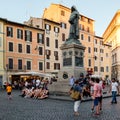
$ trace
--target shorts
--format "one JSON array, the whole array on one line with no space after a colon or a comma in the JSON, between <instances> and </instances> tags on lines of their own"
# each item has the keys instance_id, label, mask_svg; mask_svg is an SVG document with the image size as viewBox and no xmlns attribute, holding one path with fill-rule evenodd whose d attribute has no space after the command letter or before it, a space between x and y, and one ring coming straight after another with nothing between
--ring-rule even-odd
<instances>
[{"instance_id":1,"label":"shorts","mask_svg":"<svg viewBox=\"0 0 120 120\"><path fill-rule=\"evenodd\" d=\"M97 106L99 103L99 97L95 97L94 102L94 106Z\"/></svg>"},{"instance_id":2,"label":"shorts","mask_svg":"<svg viewBox=\"0 0 120 120\"><path fill-rule=\"evenodd\" d=\"M11 92L9 92L6 94L11 95Z\"/></svg>"},{"instance_id":3,"label":"shorts","mask_svg":"<svg viewBox=\"0 0 120 120\"><path fill-rule=\"evenodd\" d=\"M104 97L100 96L99 99L100 104L102 102L102 98Z\"/></svg>"}]
</instances>

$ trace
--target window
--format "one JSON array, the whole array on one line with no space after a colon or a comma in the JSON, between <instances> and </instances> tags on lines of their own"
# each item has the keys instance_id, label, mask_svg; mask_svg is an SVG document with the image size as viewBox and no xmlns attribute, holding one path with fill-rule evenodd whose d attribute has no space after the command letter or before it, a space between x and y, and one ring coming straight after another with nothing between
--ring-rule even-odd
<instances>
[{"instance_id":1,"label":"window","mask_svg":"<svg viewBox=\"0 0 120 120\"><path fill-rule=\"evenodd\" d=\"M45 44L44 43L44 39L43 34L39 33L37 33L37 43Z\"/></svg>"},{"instance_id":2,"label":"window","mask_svg":"<svg viewBox=\"0 0 120 120\"><path fill-rule=\"evenodd\" d=\"M95 44L97 44L97 39L95 39Z\"/></svg>"},{"instance_id":3,"label":"window","mask_svg":"<svg viewBox=\"0 0 120 120\"><path fill-rule=\"evenodd\" d=\"M62 41L65 41L65 35L66 34L62 33Z\"/></svg>"},{"instance_id":4,"label":"window","mask_svg":"<svg viewBox=\"0 0 120 120\"><path fill-rule=\"evenodd\" d=\"M103 57L101 57L101 61L103 61Z\"/></svg>"},{"instance_id":5,"label":"window","mask_svg":"<svg viewBox=\"0 0 120 120\"><path fill-rule=\"evenodd\" d=\"M56 38L55 43L55 48L58 48L58 40Z\"/></svg>"},{"instance_id":6,"label":"window","mask_svg":"<svg viewBox=\"0 0 120 120\"><path fill-rule=\"evenodd\" d=\"M94 52L97 52L97 48L94 48Z\"/></svg>"},{"instance_id":7,"label":"window","mask_svg":"<svg viewBox=\"0 0 120 120\"><path fill-rule=\"evenodd\" d=\"M32 32L28 30L25 30L25 41L33 42L32 41Z\"/></svg>"},{"instance_id":8,"label":"window","mask_svg":"<svg viewBox=\"0 0 120 120\"><path fill-rule=\"evenodd\" d=\"M39 70L43 70L43 63L41 62L39 62Z\"/></svg>"},{"instance_id":9,"label":"window","mask_svg":"<svg viewBox=\"0 0 120 120\"><path fill-rule=\"evenodd\" d=\"M26 53L30 53L30 45L26 45Z\"/></svg>"},{"instance_id":10,"label":"window","mask_svg":"<svg viewBox=\"0 0 120 120\"><path fill-rule=\"evenodd\" d=\"M92 48L88 47L88 53L91 53L91 49Z\"/></svg>"},{"instance_id":11,"label":"window","mask_svg":"<svg viewBox=\"0 0 120 120\"><path fill-rule=\"evenodd\" d=\"M31 70L31 61L27 61L27 70Z\"/></svg>"},{"instance_id":12,"label":"window","mask_svg":"<svg viewBox=\"0 0 120 120\"><path fill-rule=\"evenodd\" d=\"M91 40L90 36L88 36L88 42L92 41Z\"/></svg>"},{"instance_id":13,"label":"window","mask_svg":"<svg viewBox=\"0 0 120 120\"><path fill-rule=\"evenodd\" d=\"M7 27L7 36L9 37L13 37L13 28L11 27Z\"/></svg>"},{"instance_id":14,"label":"window","mask_svg":"<svg viewBox=\"0 0 120 120\"><path fill-rule=\"evenodd\" d=\"M11 42L9 42L9 51L12 52L13 52L13 43Z\"/></svg>"},{"instance_id":15,"label":"window","mask_svg":"<svg viewBox=\"0 0 120 120\"><path fill-rule=\"evenodd\" d=\"M104 67L100 67L100 71L103 72L104 72Z\"/></svg>"},{"instance_id":16,"label":"window","mask_svg":"<svg viewBox=\"0 0 120 120\"><path fill-rule=\"evenodd\" d=\"M81 30L84 30L84 25L81 25Z\"/></svg>"},{"instance_id":17,"label":"window","mask_svg":"<svg viewBox=\"0 0 120 120\"><path fill-rule=\"evenodd\" d=\"M41 47L39 47L39 55L43 55L43 48Z\"/></svg>"},{"instance_id":18,"label":"window","mask_svg":"<svg viewBox=\"0 0 120 120\"><path fill-rule=\"evenodd\" d=\"M45 29L49 31L51 30L51 26L47 24L45 24Z\"/></svg>"},{"instance_id":19,"label":"window","mask_svg":"<svg viewBox=\"0 0 120 120\"><path fill-rule=\"evenodd\" d=\"M46 68L49 69L50 69L50 63L48 61L46 64Z\"/></svg>"},{"instance_id":20,"label":"window","mask_svg":"<svg viewBox=\"0 0 120 120\"><path fill-rule=\"evenodd\" d=\"M54 63L54 70L60 70L60 64L58 63Z\"/></svg>"},{"instance_id":21,"label":"window","mask_svg":"<svg viewBox=\"0 0 120 120\"><path fill-rule=\"evenodd\" d=\"M54 31L55 33L59 33L59 28L58 27L54 27Z\"/></svg>"},{"instance_id":22,"label":"window","mask_svg":"<svg viewBox=\"0 0 120 120\"><path fill-rule=\"evenodd\" d=\"M8 69L13 69L13 59L11 58L8 59L8 65L9 63Z\"/></svg>"},{"instance_id":23,"label":"window","mask_svg":"<svg viewBox=\"0 0 120 120\"><path fill-rule=\"evenodd\" d=\"M58 60L58 51L54 51L55 60Z\"/></svg>"},{"instance_id":24,"label":"window","mask_svg":"<svg viewBox=\"0 0 120 120\"><path fill-rule=\"evenodd\" d=\"M80 31L82 29L82 25L80 23L79 27Z\"/></svg>"},{"instance_id":25,"label":"window","mask_svg":"<svg viewBox=\"0 0 120 120\"><path fill-rule=\"evenodd\" d=\"M110 67L106 66L106 72L109 72L109 68Z\"/></svg>"},{"instance_id":26,"label":"window","mask_svg":"<svg viewBox=\"0 0 120 120\"><path fill-rule=\"evenodd\" d=\"M21 70L22 70L22 59L19 59L18 62L18 69Z\"/></svg>"},{"instance_id":27,"label":"window","mask_svg":"<svg viewBox=\"0 0 120 120\"><path fill-rule=\"evenodd\" d=\"M90 32L90 30L88 26L87 28L87 32Z\"/></svg>"},{"instance_id":28,"label":"window","mask_svg":"<svg viewBox=\"0 0 120 120\"><path fill-rule=\"evenodd\" d=\"M100 49L100 53L104 53L104 50L102 49Z\"/></svg>"},{"instance_id":29,"label":"window","mask_svg":"<svg viewBox=\"0 0 120 120\"><path fill-rule=\"evenodd\" d=\"M81 40L84 40L84 36L85 35L81 34Z\"/></svg>"},{"instance_id":30,"label":"window","mask_svg":"<svg viewBox=\"0 0 120 120\"><path fill-rule=\"evenodd\" d=\"M94 59L97 60L97 56L94 56Z\"/></svg>"},{"instance_id":31,"label":"window","mask_svg":"<svg viewBox=\"0 0 120 120\"><path fill-rule=\"evenodd\" d=\"M61 28L62 28L66 29L67 27L66 23L61 22Z\"/></svg>"},{"instance_id":32,"label":"window","mask_svg":"<svg viewBox=\"0 0 120 120\"><path fill-rule=\"evenodd\" d=\"M22 44L18 44L18 52L21 53L22 53Z\"/></svg>"},{"instance_id":33,"label":"window","mask_svg":"<svg viewBox=\"0 0 120 120\"><path fill-rule=\"evenodd\" d=\"M17 29L17 38L19 39L23 39L23 30Z\"/></svg>"},{"instance_id":34,"label":"window","mask_svg":"<svg viewBox=\"0 0 120 120\"><path fill-rule=\"evenodd\" d=\"M91 64L91 59L89 59L88 61L88 65L90 68Z\"/></svg>"},{"instance_id":35,"label":"window","mask_svg":"<svg viewBox=\"0 0 120 120\"><path fill-rule=\"evenodd\" d=\"M50 41L49 37L46 37L46 46L50 47L48 46L50 46Z\"/></svg>"},{"instance_id":36,"label":"window","mask_svg":"<svg viewBox=\"0 0 120 120\"><path fill-rule=\"evenodd\" d=\"M64 16L65 16L65 11L61 10L61 15Z\"/></svg>"},{"instance_id":37,"label":"window","mask_svg":"<svg viewBox=\"0 0 120 120\"><path fill-rule=\"evenodd\" d=\"M96 65L94 68L95 73L96 72L98 71L98 67Z\"/></svg>"}]
</instances>

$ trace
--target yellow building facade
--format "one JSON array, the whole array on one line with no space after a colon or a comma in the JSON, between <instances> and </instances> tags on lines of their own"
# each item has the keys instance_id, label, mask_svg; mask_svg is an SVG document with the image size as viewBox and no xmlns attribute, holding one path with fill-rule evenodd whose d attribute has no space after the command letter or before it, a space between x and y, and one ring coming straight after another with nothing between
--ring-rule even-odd
<instances>
[{"instance_id":1,"label":"yellow building facade","mask_svg":"<svg viewBox=\"0 0 120 120\"><path fill-rule=\"evenodd\" d=\"M111 69L112 77L113 77L120 81L120 54L119 56L120 52L120 10L118 10L112 19L105 31L103 35L104 41L105 44L109 44L111 47L111 53L110 51L111 55L111 65L112 71Z\"/></svg>"}]
</instances>

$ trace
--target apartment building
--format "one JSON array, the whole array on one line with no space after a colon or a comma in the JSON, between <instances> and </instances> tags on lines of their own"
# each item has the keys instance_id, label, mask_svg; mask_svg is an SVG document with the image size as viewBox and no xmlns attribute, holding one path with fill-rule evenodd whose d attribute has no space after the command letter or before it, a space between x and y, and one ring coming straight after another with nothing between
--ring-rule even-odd
<instances>
[{"instance_id":1,"label":"apartment building","mask_svg":"<svg viewBox=\"0 0 120 120\"><path fill-rule=\"evenodd\" d=\"M104 43L110 45L111 47L111 52L110 50L111 56L111 73L112 77L113 77L120 81L120 10L118 10L112 19L105 31L103 35L104 41Z\"/></svg>"},{"instance_id":2,"label":"apartment building","mask_svg":"<svg viewBox=\"0 0 120 120\"><path fill-rule=\"evenodd\" d=\"M33 17L29 17L31 18L27 21L23 23L27 25L29 25L31 24L31 20L32 22L32 26L36 27L40 26L39 27L45 30L45 39L44 43L45 47L44 50L45 48L45 73L48 73L56 75L60 69L61 57L61 51L59 49L61 45L60 43L61 43L60 39L61 41L60 27L60 23L56 22L46 19L37 18ZM41 25L38 24L40 23Z\"/></svg>"},{"instance_id":3,"label":"apartment building","mask_svg":"<svg viewBox=\"0 0 120 120\"><path fill-rule=\"evenodd\" d=\"M2 44L1 45L1 65L0 70L3 70L5 74L1 75L4 79L1 81L8 81L12 82L10 81L16 78L15 77L16 73L23 72L33 71L36 72L44 72L44 53L45 55L44 48L44 30L42 29L36 28L19 23L7 20L8 19L2 19L1 17L0 21L0 25L2 28L2 32L0 33L5 33L0 35L2 36L0 41L4 43ZM20 79L19 77L16 79Z\"/></svg>"},{"instance_id":4,"label":"apartment building","mask_svg":"<svg viewBox=\"0 0 120 120\"><path fill-rule=\"evenodd\" d=\"M111 65L110 67L111 61L111 53L110 55L111 46L107 44L103 44L103 38L98 36L95 36L94 43L94 72L96 75L100 75L102 77L103 75L105 79L111 79Z\"/></svg>"}]
</instances>

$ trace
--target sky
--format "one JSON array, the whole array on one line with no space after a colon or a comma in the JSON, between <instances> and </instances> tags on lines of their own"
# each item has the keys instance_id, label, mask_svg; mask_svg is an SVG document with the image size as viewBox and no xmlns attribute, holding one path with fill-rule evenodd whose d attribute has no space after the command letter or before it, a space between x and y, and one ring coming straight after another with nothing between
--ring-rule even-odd
<instances>
[{"instance_id":1,"label":"sky","mask_svg":"<svg viewBox=\"0 0 120 120\"><path fill-rule=\"evenodd\" d=\"M35 17L41 18L43 14L44 9L49 7L51 3L60 4L61 4L67 7L71 8L71 6L75 5L80 14L84 15L85 16L94 20L95 20L95 34L98 36L102 37L103 34L107 27L117 11L118 10L120 9L120 0L0 0L0 18L7 18L8 20L20 23L22 23L25 21L29 20L30 16Z\"/></svg>"}]
</instances>

